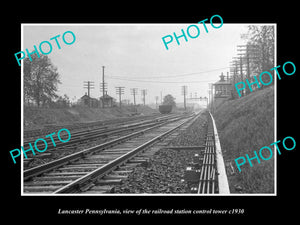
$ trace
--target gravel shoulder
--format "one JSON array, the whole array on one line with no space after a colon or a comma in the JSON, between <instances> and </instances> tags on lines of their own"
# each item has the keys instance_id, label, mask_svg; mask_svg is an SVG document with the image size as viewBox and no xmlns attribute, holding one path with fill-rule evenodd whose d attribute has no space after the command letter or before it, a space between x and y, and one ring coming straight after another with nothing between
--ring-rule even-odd
<instances>
[{"instance_id":1,"label":"gravel shoulder","mask_svg":"<svg viewBox=\"0 0 300 225\"><path fill-rule=\"evenodd\" d=\"M128 178L124 180L122 184L115 187L113 193L146 193L150 194L165 193L169 194L180 193L190 193L189 187L183 178L186 167L190 164L195 153L200 153L196 150L174 150L165 148L161 148L149 158L149 163L134 168L133 172L129 174ZM180 132L178 136L172 139L166 146L199 146L204 144L204 139L206 132L207 113L202 113L195 122L186 129Z\"/></svg>"}]
</instances>

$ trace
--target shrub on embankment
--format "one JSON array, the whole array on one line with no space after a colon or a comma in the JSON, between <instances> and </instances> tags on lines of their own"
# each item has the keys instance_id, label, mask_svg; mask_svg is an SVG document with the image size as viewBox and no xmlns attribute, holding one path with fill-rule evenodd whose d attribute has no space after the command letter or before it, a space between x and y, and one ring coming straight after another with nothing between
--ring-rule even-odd
<instances>
[{"instance_id":1,"label":"shrub on embankment","mask_svg":"<svg viewBox=\"0 0 300 225\"><path fill-rule=\"evenodd\" d=\"M234 159L248 154L250 158L254 157L254 151L258 152L263 146L268 146L274 142L274 87L270 87L253 93L240 99L227 101L220 105L215 111L214 116L219 134L225 162L231 162L234 168L235 172L233 175L227 174L228 176L231 193L274 193L274 156L268 161L261 160L261 164L258 164L256 159L252 160L253 166L251 168L248 162L241 166L241 172L238 171Z\"/></svg>"}]
</instances>

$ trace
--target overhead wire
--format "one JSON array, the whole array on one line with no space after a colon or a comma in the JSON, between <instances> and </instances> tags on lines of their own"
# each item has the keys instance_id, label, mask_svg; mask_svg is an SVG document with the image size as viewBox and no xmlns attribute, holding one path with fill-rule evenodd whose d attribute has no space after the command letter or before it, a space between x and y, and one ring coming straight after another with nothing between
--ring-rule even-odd
<instances>
[{"instance_id":1,"label":"overhead wire","mask_svg":"<svg viewBox=\"0 0 300 225\"><path fill-rule=\"evenodd\" d=\"M215 80L208 80L198 81L200 80L192 81L167 81L149 80L146 79L155 79L168 78L185 77L187 76L200 74L212 72L229 68L230 67L224 67L220 68L197 72L182 74L171 75L165 76L164 75L158 76L139 77L118 76L107 76L108 79L112 79L129 81L136 82L140 82L159 83L197 83L212 82Z\"/></svg>"},{"instance_id":2,"label":"overhead wire","mask_svg":"<svg viewBox=\"0 0 300 225\"><path fill-rule=\"evenodd\" d=\"M120 78L115 78L107 77L111 79L123 80L127 81L140 82L155 83L201 83L212 82L216 79L213 80L209 80L197 81L165 81L149 80L138 80L134 79Z\"/></svg>"}]
</instances>

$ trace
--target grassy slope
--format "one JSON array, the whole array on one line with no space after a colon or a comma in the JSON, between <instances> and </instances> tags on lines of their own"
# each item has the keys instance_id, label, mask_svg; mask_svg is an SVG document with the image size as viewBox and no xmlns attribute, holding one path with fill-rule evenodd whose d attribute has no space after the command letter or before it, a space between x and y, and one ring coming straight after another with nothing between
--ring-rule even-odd
<instances>
[{"instance_id":1,"label":"grassy slope","mask_svg":"<svg viewBox=\"0 0 300 225\"><path fill-rule=\"evenodd\" d=\"M83 122L104 120L117 118L122 117L129 117L134 111L133 107L123 107L120 109L119 107L107 108L104 109L100 108L76 107L68 108L44 108L28 107L24 107L24 121L25 129L33 129L40 128L46 125L53 124L70 124L76 122ZM148 115L158 111L156 111L146 106L138 106L137 109L138 113L143 113L141 114Z\"/></svg>"},{"instance_id":2,"label":"grassy slope","mask_svg":"<svg viewBox=\"0 0 300 225\"><path fill-rule=\"evenodd\" d=\"M267 161L261 160L260 164L256 163L256 160L252 160L254 166L250 168L249 163L247 163L241 166L242 173L238 171L234 161L235 158L248 154L250 158L254 156L254 150L258 153L260 148L267 146L274 142L274 90L272 86L263 90L255 92L245 97L235 100L228 101L219 106L214 115L214 116L221 141L221 145L224 156L224 160L228 162L230 161L235 168L236 174L233 176L229 176L230 189L232 193L237 192L235 186L239 185L242 189L242 193L274 193L274 157ZM264 157L268 157L267 153Z\"/></svg>"}]
</instances>

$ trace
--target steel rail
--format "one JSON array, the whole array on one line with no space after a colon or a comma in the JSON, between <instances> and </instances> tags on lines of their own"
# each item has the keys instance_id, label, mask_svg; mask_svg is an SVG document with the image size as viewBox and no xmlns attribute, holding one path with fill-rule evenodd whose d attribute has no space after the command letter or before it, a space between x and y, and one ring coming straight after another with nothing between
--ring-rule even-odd
<instances>
[{"instance_id":1,"label":"steel rail","mask_svg":"<svg viewBox=\"0 0 300 225\"><path fill-rule=\"evenodd\" d=\"M48 150L64 146L67 146L75 144L79 142L85 141L101 137L105 137L109 135L121 133L122 132L145 127L150 126L155 123L156 123L167 120L171 118L175 118L179 116L177 115L173 115L169 116L165 116L158 118L151 119L132 124L127 124L116 127L109 128L105 129L101 128L96 128L96 129L73 132L71 134L72 140L71 140L67 142L59 142L58 137L54 137L53 139L55 143L55 147L53 146L48 146ZM24 142L23 146L27 146L32 140L28 141L24 141ZM36 145L38 146L36 147L44 147L44 143L40 143Z\"/></svg>"},{"instance_id":2,"label":"steel rail","mask_svg":"<svg viewBox=\"0 0 300 225\"><path fill-rule=\"evenodd\" d=\"M48 145L47 151L48 150L49 151L60 148L64 147L77 145L82 143L86 143L87 141L96 139L97 138L109 138L110 136L108 135L117 135L122 133L136 130L144 128L149 127L160 122L165 121L169 119L178 117L180 115L176 114L177 115L171 115L163 116L152 118L154 119L148 119L143 121L135 122L137 123L121 124L123 125L117 127L113 127L106 129L98 128L87 131L79 131L74 134L73 131L71 135L72 139L67 142L63 142L59 141L57 136L51 137L53 138L52 142L55 143L55 148L54 145ZM44 148L44 143L39 142L37 145L34 145L39 149ZM40 158L38 157L44 153L36 152L35 152L36 158ZM27 146L30 141L26 141L28 142L24 142L23 146ZM27 158L31 160L35 160L35 158Z\"/></svg>"},{"instance_id":3,"label":"steel rail","mask_svg":"<svg viewBox=\"0 0 300 225\"><path fill-rule=\"evenodd\" d=\"M167 121L153 126L133 133L126 135L121 137L101 144L90 148L86 149L80 151L45 164L25 170L23 173L24 180L28 180L29 178L34 177L54 169L58 167L60 167L73 161L81 158L87 155L95 153L105 149L109 147L114 146L127 140L143 134L151 130L164 125L190 116L191 115L186 115L181 117L175 118L173 118Z\"/></svg>"},{"instance_id":4,"label":"steel rail","mask_svg":"<svg viewBox=\"0 0 300 225\"><path fill-rule=\"evenodd\" d=\"M140 120L140 121L152 119L152 120L167 117L160 114L155 114L153 115L144 116L125 118L118 118L107 120L102 121L82 122L78 122L74 124L56 125L51 125L43 128L31 130L24 131L24 137L31 138L45 134L47 134L52 131L54 130L58 130L62 128L66 128L70 130L75 130L84 128L88 129L92 127L97 127L102 126L100 127L106 126L104 127L112 126L110 125L116 126L132 122L134 120Z\"/></svg>"},{"instance_id":5,"label":"steel rail","mask_svg":"<svg viewBox=\"0 0 300 225\"><path fill-rule=\"evenodd\" d=\"M221 147L217 130L214 119L209 112L208 120L208 124L205 148L199 179L198 189L197 194L213 194L216 190L220 194L230 194L228 182L222 154Z\"/></svg>"},{"instance_id":6,"label":"steel rail","mask_svg":"<svg viewBox=\"0 0 300 225\"><path fill-rule=\"evenodd\" d=\"M69 193L73 193L79 191L81 186L85 186L86 181L87 182L91 182L104 176L108 173L116 168L120 165L125 163L136 155L143 150L148 147L160 140L167 135L171 133L175 130L179 128L186 123L195 118L191 117L186 120L175 127L161 134L146 142L130 151L123 155L119 157L97 169L72 182L61 188L55 191L53 194Z\"/></svg>"}]
</instances>

